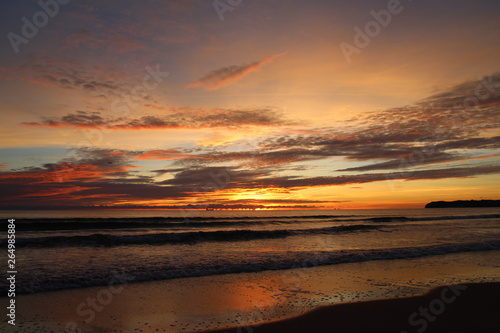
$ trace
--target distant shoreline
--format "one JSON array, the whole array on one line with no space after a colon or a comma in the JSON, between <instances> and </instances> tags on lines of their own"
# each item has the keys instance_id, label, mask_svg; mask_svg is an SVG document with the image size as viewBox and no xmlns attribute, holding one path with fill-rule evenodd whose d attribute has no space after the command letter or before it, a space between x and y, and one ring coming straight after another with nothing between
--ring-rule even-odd
<instances>
[{"instance_id":1,"label":"distant shoreline","mask_svg":"<svg viewBox=\"0 0 500 333\"><path fill-rule=\"evenodd\" d=\"M500 207L500 200L458 200L456 201L449 201L451 202L443 201L436 201L426 204L425 208L470 208L493 207Z\"/></svg>"}]
</instances>

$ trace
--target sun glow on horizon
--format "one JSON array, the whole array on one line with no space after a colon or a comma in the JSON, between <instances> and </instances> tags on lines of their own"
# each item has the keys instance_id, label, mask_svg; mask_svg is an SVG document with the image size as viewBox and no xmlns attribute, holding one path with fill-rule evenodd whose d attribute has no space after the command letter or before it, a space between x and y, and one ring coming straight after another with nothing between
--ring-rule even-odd
<instances>
[{"instance_id":1,"label":"sun glow on horizon","mask_svg":"<svg viewBox=\"0 0 500 333\"><path fill-rule=\"evenodd\" d=\"M436 200L499 198L500 181L499 125L500 121L500 44L491 42L498 33L498 2L453 3L454 15L448 15L451 2L411 2L386 26L362 48L354 27L366 27L372 11L382 10L374 2L318 1L262 1L239 7L221 22L211 3L140 1L130 8L115 0L104 3L67 3L61 13L27 44L14 45L6 39L0 51L0 89L3 119L0 134L0 185L3 193L0 208L36 209L78 207L198 207L220 205L261 209L322 209L417 208ZM11 2L0 14L5 27L19 32L19 14L41 9L34 3ZM356 52L346 56L345 44L356 46Z\"/></svg>"}]
</instances>

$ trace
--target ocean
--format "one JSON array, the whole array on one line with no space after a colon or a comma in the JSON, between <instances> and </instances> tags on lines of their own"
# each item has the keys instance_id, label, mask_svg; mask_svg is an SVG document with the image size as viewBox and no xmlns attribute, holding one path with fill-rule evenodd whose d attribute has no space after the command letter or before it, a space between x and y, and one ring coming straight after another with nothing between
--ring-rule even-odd
<instances>
[{"instance_id":1,"label":"ocean","mask_svg":"<svg viewBox=\"0 0 500 333\"><path fill-rule=\"evenodd\" d=\"M147 210L45 211L1 211L0 216L6 225L8 219L15 219L16 233L17 294L29 294L47 291L106 285L118 274L132 277L135 282L247 272L254 272L382 260L409 260L415 258L479 251L500 251L500 208L459 209L357 210L197 211ZM6 280L1 280L2 297L6 292ZM0 239L2 248L7 249L7 237Z\"/></svg>"}]
</instances>

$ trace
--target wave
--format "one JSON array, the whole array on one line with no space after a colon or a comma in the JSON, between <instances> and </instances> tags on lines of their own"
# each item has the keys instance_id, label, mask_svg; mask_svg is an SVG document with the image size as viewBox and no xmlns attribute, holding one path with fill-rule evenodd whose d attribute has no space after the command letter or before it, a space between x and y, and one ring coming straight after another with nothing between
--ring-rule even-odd
<instances>
[{"instance_id":1,"label":"wave","mask_svg":"<svg viewBox=\"0 0 500 333\"><path fill-rule=\"evenodd\" d=\"M196 222L184 223L186 222L177 221L161 222L161 220L154 222L142 219L138 219L138 221L123 221L123 218L116 221L107 219L102 221L78 221L50 222L46 221L38 222L23 222L16 224L16 230L23 231L73 230L90 230L94 229L98 230L111 229L132 229L155 228L169 228L190 227L194 228L199 227L215 227L234 226L257 225L279 223L281 221L218 221Z\"/></svg>"},{"instance_id":2,"label":"wave","mask_svg":"<svg viewBox=\"0 0 500 333\"><path fill-rule=\"evenodd\" d=\"M315 229L295 230L235 230L205 231L149 234L129 235L96 234L86 235L60 236L55 236L31 238L16 238L16 244L22 248L29 247L57 247L90 246L110 246L133 245L143 244L148 245L175 244L194 244L202 242L227 242L282 238L295 235L308 234L343 233L350 232L376 230L381 228L380 226L360 225L351 225L347 226L339 226ZM5 246L8 240L0 240L0 246Z\"/></svg>"},{"instance_id":3,"label":"wave","mask_svg":"<svg viewBox=\"0 0 500 333\"><path fill-rule=\"evenodd\" d=\"M500 214L486 214L482 215L446 216L415 217L395 216L381 216L369 217L357 215L324 215L302 216L293 215L289 216L257 217L229 217L225 218L217 217L195 217L187 219L175 217L122 218L74 218L70 219L64 218L56 219L24 219L16 221L16 230L21 231L72 230L99 230L108 229L175 228L220 227L262 225L279 224L287 224L294 223L298 221L305 222L358 222L381 223L397 223L427 221L460 220L491 219L500 219Z\"/></svg>"},{"instance_id":4,"label":"wave","mask_svg":"<svg viewBox=\"0 0 500 333\"><path fill-rule=\"evenodd\" d=\"M500 214L486 214L484 215L477 215L455 216L445 216L429 217L425 217L409 218L409 221L431 221L452 220L465 220L486 219L498 219L500 218Z\"/></svg>"},{"instance_id":5,"label":"wave","mask_svg":"<svg viewBox=\"0 0 500 333\"><path fill-rule=\"evenodd\" d=\"M301 220L305 221L310 220L325 220L333 217L341 219L356 217L355 215L340 215L335 216L329 215L299 216L295 216L263 217L202 217L183 218L175 217L117 218L80 218L26 219L20 219L16 221L16 230L21 231L67 230L106 229L139 228L154 228L191 227L255 225L264 224L284 224Z\"/></svg>"},{"instance_id":6,"label":"wave","mask_svg":"<svg viewBox=\"0 0 500 333\"><path fill-rule=\"evenodd\" d=\"M500 214L486 214L484 215L476 215L454 216L441 216L419 217L408 217L402 216L396 217L392 216L376 217L367 218L362 220L364 221L377 223L400 222L408 222L431 221L458 220L464 220L487 219L496 219L500 218Z\"/></svg>"},{"instance_id":7,"label":"wave","mask_svg":"<svg viewBox=\"0 0 500 333\"><path fill-rule=\"evenodd\" d=\"M401 217L376 217L365 219L363 220L365 221L377 223L397 222L403 222L414 221L410 218L408 218L403 216Z\"/></svg>"},{"instance_id":8,"label":"wave","mask_svg":"<svg viewBox=\"0 0 500 333\"><path fill-rule=\"evenodd\" d=\"M98 272L87 272L84 278L80 276L76 277L64 277L38 278L27 283L20 283L18 290L19 294L65 289L107 285L117 271L122 270L121 274L127 276L129 282L138 282L179 278L186 277L191 277L272 270L281 270L347 263L354 263L381 260L387 260L410 259L430 256L479 251L500 250L500 240L492 240L494 241L459 244L450 244L384 249L350 250L325 251L317 252L291 252L286 255L256 258L220 259L213 262L205 261L203 265L195 264L176 267L169 266L139 267L135 266L131 268L115 267L107 268ZM293 281L293 275L283 273L284 283L289 276Z\"/></svg>"}]
</instances>

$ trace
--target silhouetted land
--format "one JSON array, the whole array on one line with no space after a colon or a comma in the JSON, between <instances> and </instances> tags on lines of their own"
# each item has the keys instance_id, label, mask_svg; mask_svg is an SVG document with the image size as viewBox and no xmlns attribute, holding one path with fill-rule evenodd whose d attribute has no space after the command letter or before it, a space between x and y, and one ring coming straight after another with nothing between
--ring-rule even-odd
<instances>
[{"instance_id":1,"label":"silhouetted land","mask_svg":"<svg viewBox=\"0 0 500 333\"><path fill-rule=\"evenodd\" d=\"M460 200L456 201L449 202L443 201L437 201L428 203L424 208L460 208L495 207L500 207L500 200Z\"/></svg>"}]
</instances>

